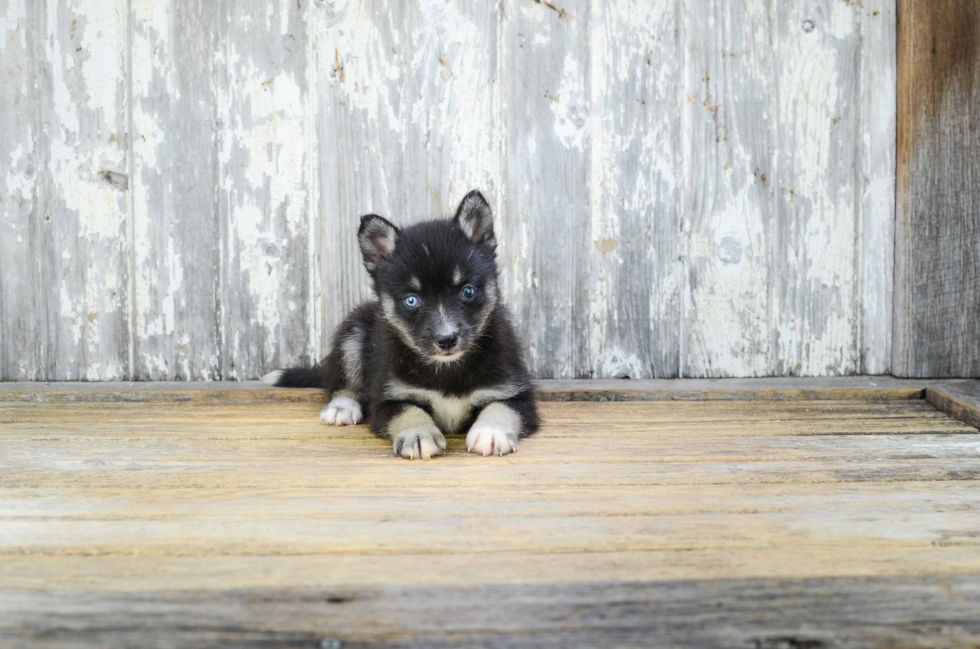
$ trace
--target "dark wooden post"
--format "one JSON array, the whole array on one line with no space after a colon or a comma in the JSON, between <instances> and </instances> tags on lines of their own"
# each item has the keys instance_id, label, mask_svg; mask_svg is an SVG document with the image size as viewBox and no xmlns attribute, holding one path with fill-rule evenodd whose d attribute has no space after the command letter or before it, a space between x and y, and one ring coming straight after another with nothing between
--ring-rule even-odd
<instances>
[{"instance_id":1,"label":"dark wooden post","mask_svg":"<svg viewBox=\"0 0 980 649\"><path fill-rule=\"evenodd\" d=\"M898 0L898 132L893 373L898 376L980 376L980 0Z\"/></svg>"}]
</instances>

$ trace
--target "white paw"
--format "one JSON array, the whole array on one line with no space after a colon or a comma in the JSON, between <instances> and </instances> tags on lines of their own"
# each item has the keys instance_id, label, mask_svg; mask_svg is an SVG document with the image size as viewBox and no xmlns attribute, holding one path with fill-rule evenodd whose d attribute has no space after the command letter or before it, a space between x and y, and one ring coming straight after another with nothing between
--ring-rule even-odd
<instances>
[{"instance_id":1,"label":"white paw","mask_svg":"<svg viewBox=\"0 0 980 649\"><path fill-rule=\"evenodd\" d=\"M503 455L517 451L518 435L514 429L498 425L494 422L482 422L478 420L468 432L466 441L468 451L486 456L491 455Z\"/></svg>"},{"instance_id":2,"label":"white paw","mask_svg":"<svg viewBox=\"0 0 980 649\"><path fill-rule=\"evenodd\" d=\"M434 456L444 454L446 447L446 440L442 433L434 426L424 426L403 430L396 435L393 441L394 454L408 459L430 459Z\"/></svg>"},{"instance_id":3,"label":"white paw","mask_svg":"<svg viewBox=\"0 0 980 649\"><path fill-rule=\"evenodd\" d=\"M331 402L321 410L320 417L320 421L325 424L342 426L347 425L355 425L359 423L363 420L363 414L360 405L355 399L345 396L337 396L331 400Z\"/></svg>"}]
</instances>

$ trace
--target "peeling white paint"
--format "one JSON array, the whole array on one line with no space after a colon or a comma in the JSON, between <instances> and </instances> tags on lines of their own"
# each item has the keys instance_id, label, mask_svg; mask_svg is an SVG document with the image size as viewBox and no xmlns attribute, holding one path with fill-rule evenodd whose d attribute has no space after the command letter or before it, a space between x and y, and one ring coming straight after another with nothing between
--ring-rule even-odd
<instances>
[{"instance_id":1,"label":"peeling white paint","mask_svg":"<svg viewBox=\"0 0 980 649\"><path fill-rule=\"evenodd\" d=\"M794 320L783 317L777 324L777 354L782 366L778 371L803 375L848 374L858 369L859 350L855 306L856 248L854 146L849 128L855 123L851 105L857 98L847 88L851 80L840 77L854 45L836 40L852 34L855 30L841 26L846 18L854 22L856 10L845 7L845 3L833 3L846 8L832 10L831 25L817 26L808 33L802 31L803 17L798 11L786 11L779 41L777 71L779 86L777 113L780 126L777 156L777 218L794 222L791 244L784 252L786 267L781 271L796 283L786 295L777 294L776 309L799 316Z\"/></svg>"},{"instance_id":2,"label":"peeling white paint","mask_svg":"<svg viewBox=\"0 0 980 649\"><path fill-rule=\"evenodd\" d=\"M569 52L565 58L560 83L556 91L550 98L552 102L551 109L554 115L554 131L556 136L566 147L583 148L588 138L590 129L590 113L585 95L585 74L579 68L577 59Z\"/></svg>"},{"instance_id":3,"label":"peeling white paint","mask_svg":"<svg viewBox=\"0 0 980 649\"><path fill-rule=\"evenodd\" d=\"M3 357L5 377L119 379L127 376L126 339L135 345L133 366L150 378L245 378L269 369L262 364L319 355L333 325L368 289L353 237L359 213L377 211L404 223L451 211L468 188L481 187L495 207L504 300L516 309L534 367L544 374L642 377L679 371L693 375L827 374L889 368L894 142L894 52L885 47L894 27L873 28L863 14L894 15L894 0L820 4L706 0L608 0L564 6L564 16L541 3L421 1L409 3L254 1L218 6L213 56L194 71L179 68L178 44L196 25L169 2L74 0L37 6L11 0L0 14L0 53L16 63L0 102L35 96L47 121L36 134L32 122L0 116L19 130L0 154L0 175L14 204L4 203L4 246L25 246L34 209L53 217L40 239L59 267L43 270L53 289L44 306L55 317L43 343ZM214 86L214 118L201 142L215 138L218 181L203 173L221 234L205 260L181 246L175 208L180 108L212 95L181 96L197 74ZM218 295L212 306L189 294L201 273L213 273ZM201 345L202 328L220 327L213 349ZM523 85L541 82L541 96L516 99ZM30 58L44 71L35 90ZM853 79L855 61L862 67L859 93Z\"/></svg>"}]
</instances>

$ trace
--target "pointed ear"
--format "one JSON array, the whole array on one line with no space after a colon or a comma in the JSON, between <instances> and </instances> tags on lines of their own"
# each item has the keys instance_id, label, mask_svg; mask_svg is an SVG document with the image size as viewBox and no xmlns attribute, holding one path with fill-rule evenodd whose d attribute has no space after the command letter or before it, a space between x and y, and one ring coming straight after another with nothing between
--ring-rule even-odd
<instances>
[{"instance_id":1,"label":"pointed ear","mask_svg":"<svg viewBox=\"0 0 980 649\"><path fill-rule=\"evenodd\" d=\"M382 217L374 214L369 214L361 217L361 221L358 233L358 239L364 263L369 272L373 272L381 260L388 257L394 252L398 236L398 228Z\"/></svg>"},{"instance_id":2,"label":"pointed ear","mask_svg":"<svg viewBox=\"0 0 980 649\"><path fill-rule=\"evenodd\" d=\"M490 207L483 195L478 190L473 190L464 197L458 208L455 218L458 227L473 243L486 245L493 249L496 244L493 228L493 219Z\"/></svg>"}]
</instances>

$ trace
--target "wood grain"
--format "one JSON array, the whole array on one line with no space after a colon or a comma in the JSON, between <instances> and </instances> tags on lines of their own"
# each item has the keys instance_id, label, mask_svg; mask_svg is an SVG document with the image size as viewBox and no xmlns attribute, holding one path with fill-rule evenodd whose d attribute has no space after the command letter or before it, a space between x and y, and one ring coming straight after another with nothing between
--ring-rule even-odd
<instances>
[{"instance_id":1,"label":"wood grain","mask_svg":"<svg viewBox=\"0 0 980 649\"><path fill-rule=\"evenodd\" d=\"M70 593L5 593L0 596L0 607L8 613L0 628L11 642L28 646L98 647L107 644L197 647L218 644L241 646L366 647L648 646L749 647L840 647L897 646L914 648L967 647L980 642L980 587L976 576L895 578L829 578L805 580L660 581L624 583L599 581L583 585L564 584L467 586L457 588L383 587L228 589L200 593L177 590L89 596L84 600Z\"/></svg>"},{"instance_id":2,"label":"wood grain","mask_svg":"<svg viewBox=\"0 0 980 649\"><path fill-rule=\"evenodd\" d=\"M333 428L318 423L318 392L212 388L190 393L169 388L187 400L72 402L66 399L1 401L0 411L0 635L12 646L81 646L126 644L195 646L212 643L303 647L336 638L348 646L517 645L580 642L635 644L652 633L669 646L696 636L702 646L729 646L734 636L767 648L785 646L786 638L830 646L860 646L888 641L910 646L956 646L977 637L977 496L979 431L941 413L923 399L865 400L554 402L540 404L544 426L513 455L490 459L466 453L464 439L452 437L447 455L426 463L399 460L363 426ZM294 400L265 401L262 393L297 395Z\"/></svg>"},{"instance_id":3,"label":"wood grain","mask_svg":"<svg viewBox=\"0 0 980 649\"><path fill-rule=\"evenodd\" d=\"M891 366L893 333L892 320L894 289L896 133L897 64L896 59L896 0L866 0L858 10L861 17L860 88L861 97L860 136L860 163L858 219L860 242L859 250L860 352L862 374L886 374Z\"/></svg>"},{"instance_id":4,"label":"wood grain","mask_svg":"<svg viewBox=\"0 0 980 649\"><path fill-rule=\"evenodd\" d=\"M980 381L950 383L927 389L925 396L928 402L952 417L969 425L980 428Z\"/></svg>"},{"instance_id":5,"label":"wood grain","mask_svg":"<svg viewBox=\"0 0 980 649\"><path fill-rule=\"evenodd\" d=\"M4 5L4 18L0 25L0 77L3 81L0 97L0 140L2 147L0 158L0 177L5 183L0 199L0 259L7 272L0 273L0 379L16 377L26 380L38 378L41 341L36 336L37 312L34 306L40 268L36 259L39 243L37 180L38 158L38 97L36 93L35 51L37 47L37 3L27 0L8 0Z\"/></svg>"},{"instance_id":6,"label":"wood grain","mask_svg":"<svg viewBox=\"0 0 980 649\"><path fill-rule=\"evenodd\" d=\"M589 159L591 292L588 310L589 359L574 375L617 378L672 377L679 375L683 269L680 217L682 124L677 90L683 73L677 2L629 2L606 0L590 3L589 51L590 69ZM519 278L524 261L515 261L512 273ZM535 53L540 36L536 32L530 46Z\"/></svg>"},{"instance_id":7,"label":"wood grain","mask_svg":"<svg viewBox=\"0 0 980 649\"><path fill-rule=\"evenodd\" d=\"M308 330L313 300L309 262L313 220L311 157L315 155L307 112L314 104L308 90L310 58L308 30L310 6L290 0L221 3L216 58L219 181L218 206L221 229L221 314L222 379L241 379L259 377L271 367L307 366L319 360Z\"/></svg>"},{"instance_id":8,"label":"wood grain","mask_svg":"<svg viewBox=\"0 0 980 649\"><path fill-rule=\"evenodd\" d=\"M773 311L777 374L805 375L850 374L859 368L857 254L855 238L857 206L860 198L857 185L860 102L858 57L861 42L860 10L855 3L823 0L816 2L775 3L774 60L777 95L775 109L777 114L774 182L775 214L773 241L774 286Z\"/></svg>"},{"instance_id":9,"label":"wood grain","mask_svg":"<svg viewBox=\"0 0 980 649\"><path fill-rule=\"evenodd\" d=\"M531 373L540 378L590 378L593 374L589 330L593 284L589 269L592 261L590 164L592 117L590 103L592 79L588 44L589 3L583 0L562 3L561 7L541 3L510 0L503 2L500 41L500 68L504 138L502 172L506 189L498 211L507 217L497 241L508 258L502 265L506 297L521 328Z\"/></svg>"},{"instance_id":10,"label":"wood grain","mask_svg":"<svg viewBox=\"0 0 980 649\"><path fill-rule=\"evenodd\" d=\"M927 388L975 390L976 381L904 379L877 377L785 377L738 379L652 379L630 380L606 379L540 380L536 382L540 399L546 401L693 401L716 400L867 400L924 399ZM323 402L323 391L312 389L274 389L259 381L225 382L165 382L9 382L0 386L0 401L83 402L210 401L215 402L276 401Z\"/></svg>"},{"instance_id":11,"label":"wood grain","mask_svg":"<svg viewBox=\"0 0 980 649\"><path fill-rule=\"evenodd\" d=\"M37 265L32 331L25 340L5 340L5 345L38 345L37 365L26 374L34 379L97 380L119 379L130 375L129 282L130 278L128 117L128 18L125 5L87 0L47 0L33 4L36 10L34 30L37 110L37 167L35 231L36 243L31 255Z\"/></svg>"},{"instance_id":12,"label":"wood grain","mask_svg":"<svg viewBox=\"0 0 980 649\"><path fill-rule=\"evenodd\" d=\"M132 300L133 378L141 380L210 380L221 378L220 265L220 233L215 188L218 183L218 153L213 145L217 138L215 56L218 4L181 1L162 3L134 3L131 7L132 176L131 180L132 260Z\"/></svg>"},{"instance_id":13,"label":"wood grain","mask_svg":"<svg viewBox=\"0 0 980 649\"><path fill-rule=\"evenodd\" d=\"M890 370L895 106L894 1L735 4L706 0L460 3L331 2L254 4L181 0L113 7L80 0L31 5L9 0L3 23L5 119L4 259L11 269L0 286L1 379L249 379L277 366L311 362L325 354L333 328L369 291L354 237L359 214L375 211L404 224L447 214L470 187L482 187L495 206L505 300L514 310L534 374L543 378L882 374ZM973 279L969 244L949 259L968 284ZM901 315L930 298L923 292L898 306ZM912 277L933 272L909 267Z\"/></svg>"},{"instance_id":14,"label":"wood grain","mask_svg":"<svg viewBox=\"0 0 980 649\"><path fill-rule=\"evenodd\" d=\"M899 83L898 88L898 145L895 292L893 371L900 376L980 376L980 320L975 315L980 312L980 210L980 164L976 155L980 118L980 6L969 0L960 0L939 5L918 0L899 1L898 38Z\"/></svg>"},{"instance_id":15,"label":"wood grain","mask_svg":"<svg viewBox=\"0 0 980 649\"><path fill-rule=\"evenodd\" d=\"M685 12L685 53L684 118L685 166L684 216L686 277L685 294L683 376L769 376L775 372L773 285L777 282L772 263L773 209L770 186L774 182L772 154L775 147L775 128L785 113L776 113L774 103L776 86L770 52L774 38L767 3L702 0L689 2Z\"/></svg>"}]
</instances>

